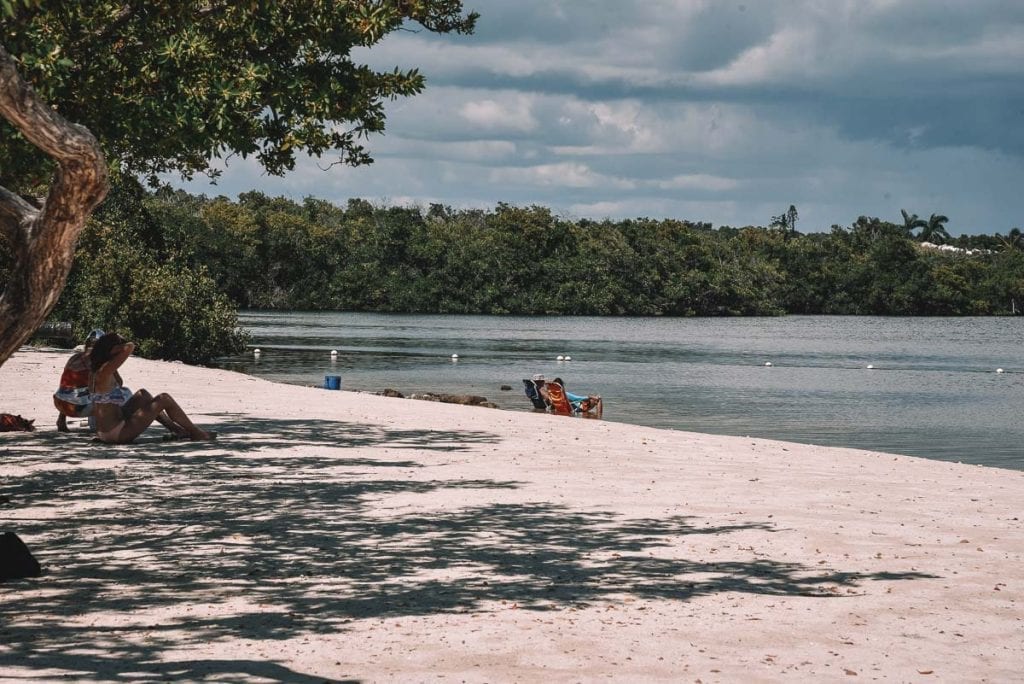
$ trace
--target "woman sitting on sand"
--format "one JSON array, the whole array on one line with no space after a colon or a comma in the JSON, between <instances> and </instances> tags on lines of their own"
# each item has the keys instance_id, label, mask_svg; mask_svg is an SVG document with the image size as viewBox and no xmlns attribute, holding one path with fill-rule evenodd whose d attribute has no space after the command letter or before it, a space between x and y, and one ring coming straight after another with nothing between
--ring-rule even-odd
<instances>
[{"instance_id":1,"label":"woman sitting on sand","mask_svg":"<svg viewBox=\"0 0 1024 684\"><path fill-rule=\"evenodd\" d=\"M144 390L139 390L134 397L126 397L116 381L116 371L134 351L135 345L115 333L106 333L96 342L90 354L92 375L89 389L98 438L103 442L123 444L132 442L164 411L180 430L180 434L194 440L210 440L216 437L215 433L207 432L194 425L170 394L162 393L154 397ZM129 406L132 410L129 414L122 409L130 400L134 400Z\"/></svg>"}]
</instances>

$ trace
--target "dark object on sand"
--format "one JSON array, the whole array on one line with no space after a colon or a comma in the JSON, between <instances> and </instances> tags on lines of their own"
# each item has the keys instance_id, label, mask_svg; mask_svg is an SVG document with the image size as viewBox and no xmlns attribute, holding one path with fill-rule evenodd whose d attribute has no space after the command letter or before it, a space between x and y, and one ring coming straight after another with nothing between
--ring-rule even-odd
<instances>
[{"instance_id":1,"label":"dark object on sand","mask_svg":"<svg viewBox=\"0 0 1024 684\"><path fill-rule=\"evenodd\" d=\"M11 531L0 534L0 581L29 577L39 577L42 573L40 565L19 537Z\"/></svg>"},{"instance_id":2,"label":"dark object on sand","mask_svg":"<svg viewBox=\"0 0 1024 684\"><path fill-rule=\"evenodd\" d=\"M0 432L7 432L20 431L31 432L35 430L34 425L34 420L28 420L18 415L6 413L0 413Z\"/></svg>"},{"instance_id":3,"label":"dark object on sand","mask_svg":"<svg viewBox=\"0 0 1024 684\"><path fill-rule=\"evenodd\" d=\"M381 394L386 397L399 398L404 398L404 395L400 392L396 390L389 388L385 388Z\"/></svg>"},{"instance_id":4,"label":"dark object on sand","mask_svg":"<svg viewBox=\"0 0 1024 684\"><path fill-rule=\"evenodd\" d=\"M513 388L512 387L511 385L504 384L500 386L500 390L503 391L509 391Z\"/></svg>"}]
</instances>

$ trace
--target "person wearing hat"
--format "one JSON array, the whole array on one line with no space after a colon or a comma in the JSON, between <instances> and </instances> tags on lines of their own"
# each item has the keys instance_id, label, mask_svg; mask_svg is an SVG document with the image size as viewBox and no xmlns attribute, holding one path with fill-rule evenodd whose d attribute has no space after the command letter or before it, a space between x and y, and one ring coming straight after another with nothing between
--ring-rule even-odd
<instances>
[{"instance_id":1,"label":"person wearing hat","mask_svg":"<svg viewBox=\"0 0 1024 684\"><path fill-rule=\"evenodd\" d=\"M97 340L104 335L104 331L96 329L89 333L81 351L76 351L67 361L61 376L58 389L53 396L54 405L58 411L57 427L60 432L67 432L67 417L84 418L91 416L92 407L89 397L90 351Z\"/></svg>"}]
</instances>

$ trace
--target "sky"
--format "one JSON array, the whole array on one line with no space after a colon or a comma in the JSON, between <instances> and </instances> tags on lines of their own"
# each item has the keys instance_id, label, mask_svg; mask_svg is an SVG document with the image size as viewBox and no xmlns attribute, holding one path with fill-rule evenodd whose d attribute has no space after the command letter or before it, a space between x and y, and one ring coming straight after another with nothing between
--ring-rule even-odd
<instances>
[{"instance_id":1,"label":"sky","mask_svg":"<svg viewBox=\"0 0 1024 684\"><path fill-rule=\"evenodd\" d=\"M795 204L801 232L827 231L834 224L848 226L862 214L901 223L901 208L926 218L933 213L947 215L950 234L1003 233L1024 225L1024 0L466 0L465 6L482 14L473 36L440 36L427 32L397 32L357 57L378 68L420 68L428 82L422 94L388 104L387 132L369 141L375 164L354 168L303 157L285 178L267 177L252 160L232 159L216 186L205 179L173 183L192 192L233 197L250 189L300 200L309 195L342 205L355 196L383 205L445 204L457 208L493 208L499 203L544 206L569 219L675 218L730 226L763 225Z\"/></svg>"}]
</instances>

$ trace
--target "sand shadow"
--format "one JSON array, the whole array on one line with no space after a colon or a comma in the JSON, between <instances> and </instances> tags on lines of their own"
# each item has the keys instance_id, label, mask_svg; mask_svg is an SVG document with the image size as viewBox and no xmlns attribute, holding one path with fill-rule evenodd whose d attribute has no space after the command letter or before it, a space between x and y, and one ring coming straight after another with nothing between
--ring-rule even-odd
<instances>
[{"instance_id":1,"label":"sand shadow","mask_svg":"<svg viewBox=\"0 0 1024 684\"><path fill-rule=\"evenodd\" d=\"M743 562L683 558L678 550L689 536L724 536L745 530L775 531L770 521L724 523L684 516L640 520L601 510L580 510L545 501L506 502L525 483L505 480L423 477L436 451L457 451L471 444L499 442L494 434L460 431L394 431L345 422L253 420L235 416L221 423L231 438L214 445L144 442L135 448L118 447L110 464L94 461L93 446L61 438L62 452L28 450L15 457L32 472L0 486L18 533L28 540L48 573L42 578L3 585L5 614L22 617L0 625L0 667L16 663L40 672L67 670L78 680L117 681L128 671L150 679L261 678L274 681L313 681L307 676L269 662L229 659L184 662L164 656L191 643L223 639L284 640L312 633L339 632L366 618L492 611L502 604L535 611L551 611L631 598L681 601L722 592L833 598L838 588L852 588L869 581L924 578L919 572L857 573L762 558ZM186 618L185 606L206 605L225 592L246 598L251 608L214 609L207 617ZM407 504L449 490L459 490L458 506L424 512ZM73 500L81 512L74 516L31 516L28 511L60 506ZM380 448L381 458L345 457L347 445ZM161 621L143 617L106 625L100 617L169 614L180 616ZM325 448L297 458L288 449L298 443ZM383 454L392 448L410 449L401 460Z\"/></svg>"}]
</instances>

